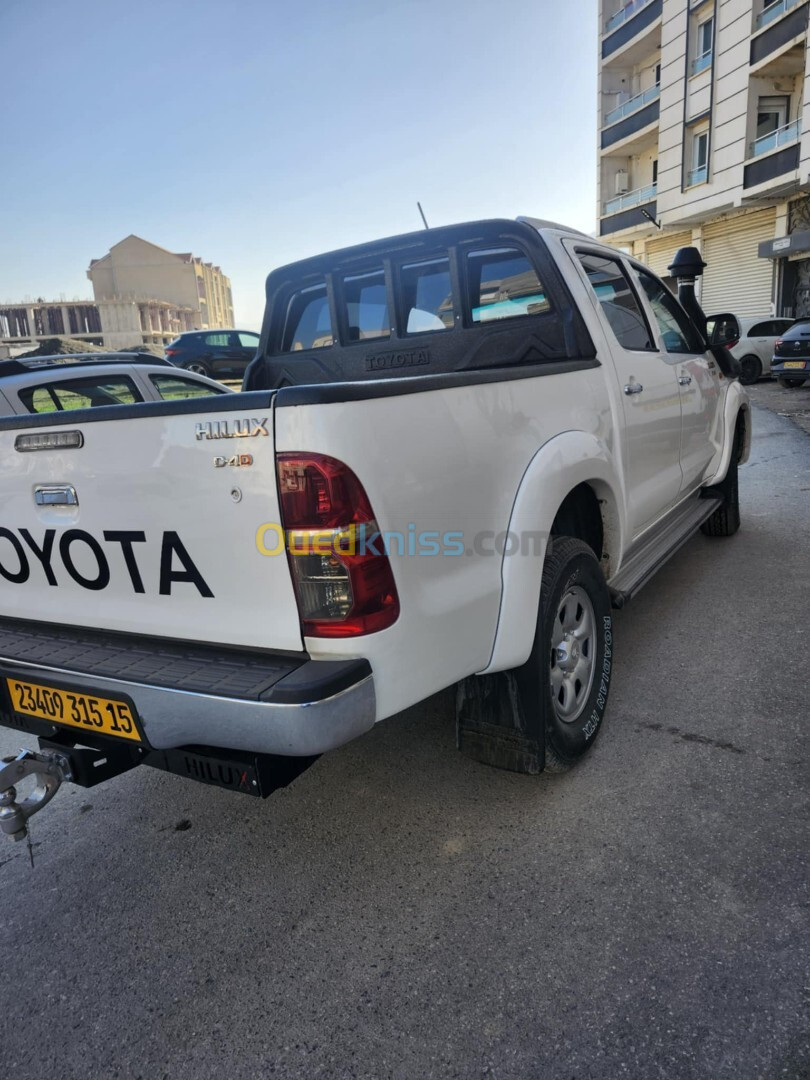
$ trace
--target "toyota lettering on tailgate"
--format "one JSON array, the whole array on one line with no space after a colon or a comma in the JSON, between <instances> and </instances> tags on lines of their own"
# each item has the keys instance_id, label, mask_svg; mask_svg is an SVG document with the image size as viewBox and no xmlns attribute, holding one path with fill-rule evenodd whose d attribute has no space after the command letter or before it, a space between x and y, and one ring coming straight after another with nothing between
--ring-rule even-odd
<instances>
[{"instance_id":1,"label":"toyota lettering on tailgate","mask_svg":"<svg viewBox=\"0 0 810 1080\"><path fill-rule=\"evenodd\" d=\"M24 584L36 573L41 572L49 586L57 586L68 577L85 589L99 591L106 589L111 582L111 567L122 563L134 593L143 594L148 591L137 561L137 545L148 543L145 532L126 530L104 530L103 538L108 550L91 534L75 527L61 532L57 544L57 529L48 529L36 537L26 528L15 530L0 526L0 576L10 583ZM194 586L203 598L215 596L176 531L163 531L160 541L160 563L157 590L159 595L171 595L174 584L185 583ZM84 569L76 566L78 560Z\"/></svg>"}]
</instances>

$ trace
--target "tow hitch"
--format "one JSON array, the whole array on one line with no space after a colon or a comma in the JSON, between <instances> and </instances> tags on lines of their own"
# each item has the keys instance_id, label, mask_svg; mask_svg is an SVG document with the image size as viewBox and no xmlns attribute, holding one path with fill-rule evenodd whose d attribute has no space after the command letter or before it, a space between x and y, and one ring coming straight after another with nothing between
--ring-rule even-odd
<instances>
[{"instance_id":1,"label":"tow hitch","mask_svg":"<svg viewBox=\"0 0 810 1080\"><path fill-rule=\"evenodd\" d=\"M289 784L317 760L317 756L292 758L204 747L186 747L168 750L156 750L143 746L108 744L103 749L76 746L71 733L59 732L39 738L39 750L23 749L14 757L2 759L0 763L0 832L14 841L28 841L32 864L33 856L29 832L29 820L47 805L65 781L87 789L143 764L210 785L260 798L266 798L274 791ZM18 799L17 784L34 777L34 788L24 798Z\"/></svg>"},{"instance_id":2,"label":"tow hitch","mask_svg":"<svg viewBox=\"0 0 810 1080\"><path fill-rule=\"evenodd\" d=\"M28 820L48 803L58 790L63 780L71 780L69 761L59 752L38 752L23 748L16 757L4 760L5 764L0 771L0 831L15 841L22 841L28 837ZM36 778L36 783L32 792L18 803L15 785L32 776Z\"/></svg>"}]
</instances>

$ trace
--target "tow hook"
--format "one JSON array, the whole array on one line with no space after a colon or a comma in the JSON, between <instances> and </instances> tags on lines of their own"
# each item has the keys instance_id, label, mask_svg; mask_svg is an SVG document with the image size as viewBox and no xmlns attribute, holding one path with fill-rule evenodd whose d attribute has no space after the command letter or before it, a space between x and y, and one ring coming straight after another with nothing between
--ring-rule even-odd
<instances>
[{"instance_id":1,"label":"tow hook","mask_svg":"<svg viewBox=\"0 0 810 1080\"><path fill-rule=\"evenodd\" d=\"M14 841L21 841L28 838L28 820L42 809L55 795L63 781L72 779L69 757L56 751L34 751L23 748L16 757L2 759L4 763L0 771L0 831ZM18 802L15 784L31 776L37 778L33 792Z\"/></svg>"}]
</instances>

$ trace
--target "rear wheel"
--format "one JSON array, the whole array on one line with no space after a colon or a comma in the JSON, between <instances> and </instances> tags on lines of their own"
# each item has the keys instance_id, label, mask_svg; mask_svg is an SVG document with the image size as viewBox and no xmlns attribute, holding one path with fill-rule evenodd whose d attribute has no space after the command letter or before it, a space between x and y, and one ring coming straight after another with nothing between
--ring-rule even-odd
<instances>
[{"instance_id":1,"label":"rear wheel","mask_svg":"<svg viewBox=\"0 0 810 1080\"><path fill-rule=\"evenodd\" d=\"M487 764L517 772L535 774L544 769L555 772L567 770L590 748L598 733L606 708L612 668L612 625L610 596L599 564L590 545L571 537L551 536L542 573L540 605L534 643L528 660L521 667L500 673L466 678L459 685L457 697L458 746L468 755Z\"/></svg>"},{"instance_id":2,"label":"rear wheel","mask_svg":"<svg viewBox=\"0 0 810 1080\"><path fill-rule=\"evenodd\" d=\"M580 540L567 537L552 537L544 566L538 627L533 651L528 663L542 682L545 692L541 697L541 708L544 714L546 770L564 771L587 751L597 736L606 708L612 668L612 624L610 596L599 564L591 548Z\"/></svg>"},{"instance_id":3,"label":"rear wheel","mask_svg":"<svg viewBox=\"0 0 810 1080\"><path fill-rule=\"evenodd\" d=\"M780 375L777 379L779 386L786 389L795 389L802 386L806 382L806 378L790 379Z\"/></svg>"},{"instance_id":4,"label":"rear wheel","mask_svg":"<svg viewBox=\"0 0 810 1080\"><path fill-rule=\"evenodd\" d=\"M750 385L757 381L762 375L762 363L756 355L750 354L740 359L740 382L745 385Z\"/></svg>"},{"instance_id":5,"label":"rear wheel","mask_svg":"<svg viewBox=\"0 0 810 1080\"><path fill-rule=\"evenodd\" d=\"M201 375L210 377L211 373L209 366L205 362L196 360L185 363L183 366L187 371Z\"/></svg>"}]
</instances>

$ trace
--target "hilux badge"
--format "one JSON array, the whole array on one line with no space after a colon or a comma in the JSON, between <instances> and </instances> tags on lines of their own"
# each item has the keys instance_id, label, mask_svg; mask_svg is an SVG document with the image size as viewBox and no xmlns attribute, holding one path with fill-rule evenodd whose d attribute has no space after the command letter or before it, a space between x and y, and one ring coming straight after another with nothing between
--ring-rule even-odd
<instances>
[{"instance_id":1,"label":"hilux badge","mask_svg":"<svg viewBox=\"0 0 810 1080\"><path fill-rule=\"evenodd\" d=\"M268 416L260 419L250 418L235 420L201 422L196 424L196 440L206 439L243 438L269 435L267 428Z\"/></svg>"}]
</instances>

